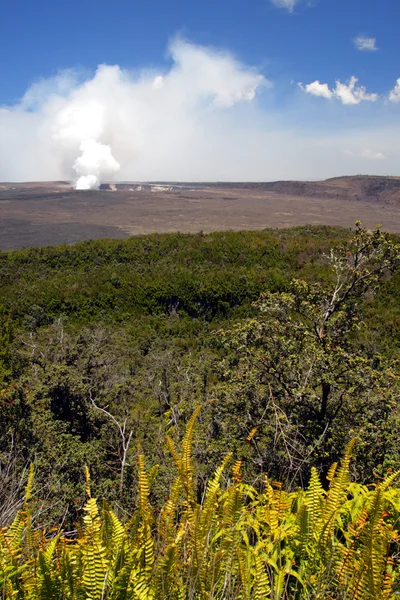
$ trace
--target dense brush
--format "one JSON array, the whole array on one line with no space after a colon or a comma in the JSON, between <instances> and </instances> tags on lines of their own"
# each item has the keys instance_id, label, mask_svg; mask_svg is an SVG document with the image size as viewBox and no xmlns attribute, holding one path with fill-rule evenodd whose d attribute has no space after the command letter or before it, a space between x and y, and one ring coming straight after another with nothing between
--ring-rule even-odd
<instances>
[{"instance_id":1,"label":"dense brush","mask_svg":"<svg viewBox=\"0 0 400 600\"><path fill-rule=\"evenodd\" d=\"M191 459L191 446L197 411L189 423L180 451L168 440L178 473L169 498L157 514L150 504L150 491L157 470L147 473L144 458L139 447L139 497L137 511L127 523L122 523L104 500L101 505L91 496L90 481L87 473L87 498L82 525L76 538L72 539L61 532L37 531L32 526L31 501L33 473L31 469L23 508L10 526L0 532L0 592L3 598L57 600L129 600L210 600L318 599L331 600L387 600L396 598L399 572L397 549L400 502L400 492L395 485L398 471L371 488L350 482L349 467L352 443L348 447L340 466L331 470L329 490L324 490L316 470L312 471L307 489L289 493L266 478L263 487L258 489L242 483L239 461L228 472L229 454L209 482L202 503L196 501L195 476Z\"/></svg>"}]
</instances>

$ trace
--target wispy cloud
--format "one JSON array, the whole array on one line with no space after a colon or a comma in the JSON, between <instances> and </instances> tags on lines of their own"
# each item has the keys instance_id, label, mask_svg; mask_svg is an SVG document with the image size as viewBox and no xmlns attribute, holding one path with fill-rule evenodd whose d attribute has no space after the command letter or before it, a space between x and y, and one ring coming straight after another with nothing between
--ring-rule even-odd
<instances>
[{"instance_id":1,"label":"wispy cloud","mask_svg":"<svg viewBox=\"0 0 400 600\"><path fill-rule=\"evenodd\" d=\"M348 149L344 150L344 153L349 156L357 158L361 158L373 160L383 160L387 159L387 155L380 151L376 151L369 148L359 150L352 150Z\"/></svg>"},{"instance_id":2,"label":"wispy cloud","mask_svg":"<svg viewBox=\"0 0 400 600\"><path fill-rule=\"evenodd\" d=\"M299 87L306 93L316 96L325 98L330 100L335 98L340 100L345 105L357 105L364 101L370 101L375 102L380 97L375 93L368 93L365 87L357 85L358 81L356 77L352 76L346 85L338 80L336 82L336 86L333 90L329 88L328 84L322 84L317 80L304 86L303 84L299 83ZM400 93L400 85L399 87L399 95Z\"/></svg>"},{"instance_id":3,"label":"wispy cloud","mask_svg":"<svg viewBox=\"0 0 400 600\"><path fill-rule=\"evenodd\" d=\"M271 0L271 1L274 6L288 10L289 12L293 12L293 11L295 7L299 2L299 0Z\"/></svg>"},{"instance_id":4,"label":"wispy cloud","mask_svg":"<svg viewBox=\"0 0 400 600\"><path fill-rule=\"evenodd\" d=\"M398 78L395 87L390 91L389 96L389 100L396 103L400 102L400 78Z\"/></svg>"},{"instance_id":5,"label":"wispy cloud","mask_svg":"<svg viewBox=\"0 0 400 600\"><path fill-rule=\"evenodd\" d=\"M378 50L377 46L376 45L376 38L363 36L357 36L354 40L354 44L357 50L363 52L374 52Z\"/></svg>"}]
</instances>

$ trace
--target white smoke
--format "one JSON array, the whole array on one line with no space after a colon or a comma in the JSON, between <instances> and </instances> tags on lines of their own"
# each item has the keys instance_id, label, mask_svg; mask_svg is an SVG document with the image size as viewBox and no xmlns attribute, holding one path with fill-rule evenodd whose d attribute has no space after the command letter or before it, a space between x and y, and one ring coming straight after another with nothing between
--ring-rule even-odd
<instances>
[{"instance_id":1,"label":"white smoke","mask_svg":"<svg viewBox=\"0 0 400 600\"><path fill-rule=\"evenodd\" d=\"M52 139L58 148L67 153L74 152L78 142L80 154L74 162L73 167L77 177L76 184L76 189L82 190L97 189L104 179L111 179L120 171L120 166L112 154L111 147L98 141L106 136L107 118L107 106L98 101L87 98L82 93L82 89L78 88L68 97L66 106L55 111L52 123Z\"/></svg>"},{"instance_id":2,"label":"white smoke","mask_svg":"<svg viewBox=\"0 0 400 600\"><path fill-rule=\"evenodd\" d=\"M166 73L150 71L133 74L116 66L100 65L93 77L79 82L79 76L73 77L71 71L59 75L53 80L36 83L27 93L19 106L7 110L7 119L18 114L28 118L28 113L36 117L36 128L28 143L31 148L40 142L42 149L41 160L48 163L49 168L45 178L73 178L78 189L91 189L99 187L101 181L113 179L117 174L124 179L147 178L150 170L160 173L153 178L162 178L169 165L182 166L182 159L191 144L194 148L196 138L201 139L204 129L213 119L213 115L219 114L241 103L250 103L255 97L257 89L266 81L263 76L248 67L244 67L229 54L208 49L177 39L170 46L172 65ZM12 179L30 178L30 170L25 163L10 168ZM10 178L7 165L0 165L0 180ZM7 155L0 139L0 161Z\"/></svg>"},{"instance_id":3,"label":"white smoke","mask_svg":"<svg viewBox=\"0 0 400 600\"><path fill-rule=\"evenodd\" d=\"M312 179L371 171L371 159L365 156L365 147L374 155L385 157L374 165L375 173L394 174L398 171L400 130L396 103L389 106L393 112L393 122L379 120L380 103L371 103L367 113L362 103L353 107L358 116L349 127L348 119L341 120L342 105L336 106L333 120L329 102L323 103L292 88L290 97L278 98L278 90L270 91L271 85L259 71L241 63L230 54L176 39L169 47L170 62L166 68L131 72L116 66L100 65L94 75L67 70L52 79L36 82L17 105L0 108L0 181L16 181L70 179L81 189L97 188L102 181L116 179L128 181L171 180L178 181Z\"/></svg>"},{"instance_id":4,"label":"white smoke","mask_svg":"<svg viewBox=\"0 0 400 600\"><path fill-rule=\"evenodd\" d=\"M87 139L80 144L81 154L75 162L73 168L79 177L76 183L76 189L81 190L94 189L98 188L102 180L111 178L119 172L120 168L119 164L112 155L110 146L105 145L93 140Z\"/></svg>"}]
</instances>

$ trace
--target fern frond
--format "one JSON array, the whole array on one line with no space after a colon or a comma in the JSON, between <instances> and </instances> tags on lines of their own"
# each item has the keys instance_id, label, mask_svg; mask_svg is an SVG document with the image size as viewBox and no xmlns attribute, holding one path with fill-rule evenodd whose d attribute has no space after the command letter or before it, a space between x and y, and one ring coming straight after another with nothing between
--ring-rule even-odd
<instances>
[{"instance_id":1,"label":"fern frond","mask_svg":"<svg viewBox=\"0 0 400 600\"><path fill-rule=\"evenodd\" d=\"M149 507L148 500L150 493L150 488L149 481L145 467L145 463L144 456L141 451L140 442L138 445L138 473L139 495L139 503L140 509L142 513L142 518L148 518L149 514Z\"/></svg>"},{"instance_id":2,"label":"fern frond","mask_svg":"<svg viewBox=\"0 0 400 600\"><path fill-rule=\"evenodd\" d=\"M84 537L79 540L80 549L82 558L82 580L84 589L87 596L94 599L102 596L105 591L108 568L107 553L101 537L101 525L97 503L95 498L89 498L85 505L84 510L86 514L83 518L84 524Z\"/></svg>"},{"instance_id":3,"label":"fern frond","mask_svg":"<svg viewBox=\"0 0 400 600\"><path fill-rule=\"evenodd\" d=\"M194 431L194 427L200 411L200 407L197 407L187 425L185 436L182 442L181 459L181 473L188 503L192 503L194 494L193 485L193 476L192 453L192 443Z\"/></svg>"},{"instance_id":4,"label":"fern frond","mask_svg":"<svg viewBox=\"0 0 400 600\"><path fill-rule=\"evenodd\" d=\"M352 439L348 444L343 458L338 469L336 469L335 474L331 482L331 485L326 497L323 510L323 515L320 541L324 547L326 546L334 527L336 518L343 502L346 497L347 486L349 485L349 467L353 448L356 440Z\"/></svg>"},{"instance_id":5,"label":"fern frond","mask_svg":"<svg viewBox=\"0 0 400 600\"><path fill-rule=\"evenodd\" d=\"M86 466L88 465L84 465L85 481L85 488L86 494L88 498L91 498L90 479L90 472L88 467Z\"/></svg>"}]
</instances>

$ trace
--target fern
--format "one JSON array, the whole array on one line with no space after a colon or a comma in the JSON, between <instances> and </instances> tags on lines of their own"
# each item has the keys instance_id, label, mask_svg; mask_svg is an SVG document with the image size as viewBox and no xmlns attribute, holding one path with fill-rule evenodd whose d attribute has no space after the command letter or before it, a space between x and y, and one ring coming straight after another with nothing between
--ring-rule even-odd
<instances>
[{"instance_id":1,"label":"fern","mask_svg":"<svg viewBox=\"0 0 400 600\"><path fill-rule=\"evenodd\" d=\"M84 524L84 537L78 541L81 547L82 565L82 577L83 587L88 597L95 599L102 597L106 588L106 583L108 571L107 556L106 547L104 546L101 534L101 524L97 504L95 498L89 498L84 508L86 513L83 518Z\"/></svg>"},{"instance_id":2,"label":"fern","mask_svg":"<svg viewBox=\"0 0 400 600\"><path fill-rule=\"evenodd\" d=\"M150 490L156 474L156 467L148 475L141 448L138 455L138 507L128 523L121 522L105 500L100 511L96 499L91 496L89 473L86 469L87 501L84 508L83 525L76 538L71 540L60 532L55 535L33 529L30 505L33 486L33 468L30 472L24 505L10 526L0 532L0 578L2 599L20 600L263 600L268 598L272 600L392 600L399 583L399 567L396 548L399 537L400 492L395 484L400 472L393 473L372 489L349 482L349 467L352 444L348 448L342 462L329 472L330 489L325 493L316 471L312 471L307 489L289 493L266 478L264 489L257 489L242 482L240 460L233 465L231 481L223 478L232 455L228 455L208 483L202 502L197 502L191 448L196 412L179 449L170 443L178 474L171 487L170 495L155 520L150 500Z\"/></svg>"}]
</instances>

